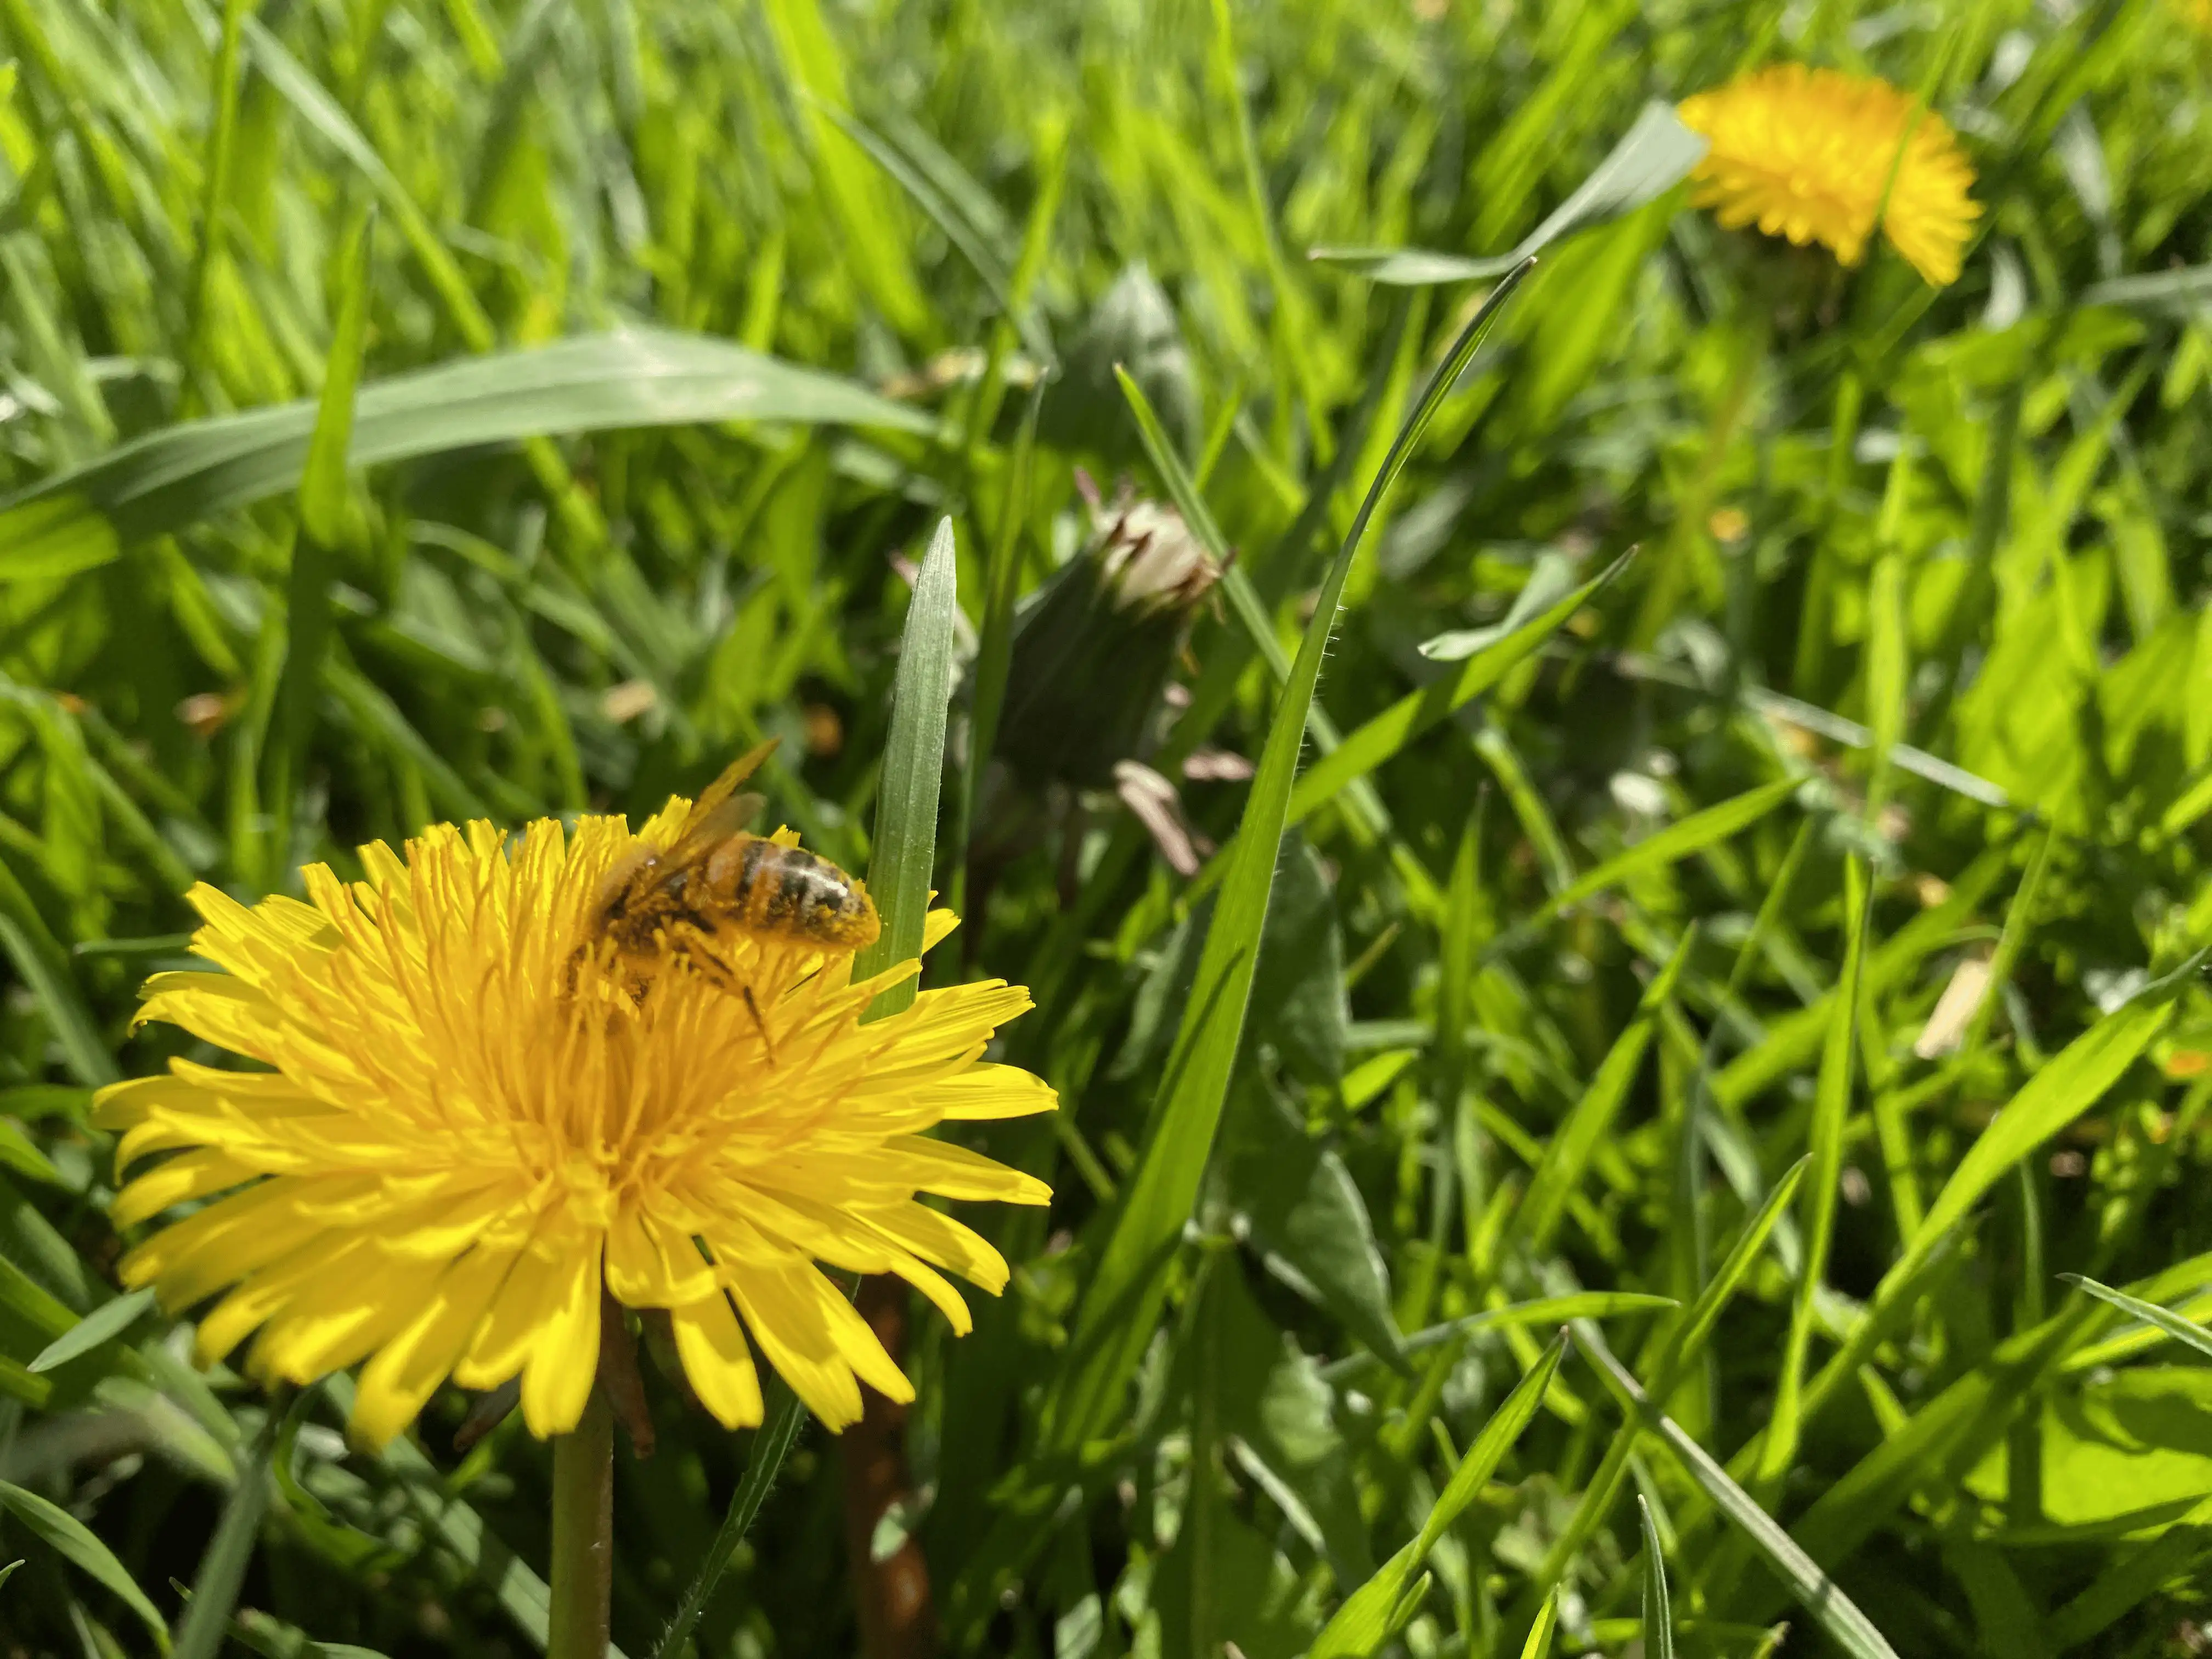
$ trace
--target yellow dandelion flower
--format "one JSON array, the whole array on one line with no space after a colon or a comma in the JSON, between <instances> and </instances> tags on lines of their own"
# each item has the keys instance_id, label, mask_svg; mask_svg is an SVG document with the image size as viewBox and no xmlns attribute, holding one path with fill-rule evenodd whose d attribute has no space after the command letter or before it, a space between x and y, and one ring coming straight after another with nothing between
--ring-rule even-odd
<instances>
[{"instance_id":1,"label":"yellow dandelion flower","mask_svg":"<svg viewBox=\"0 0 2212 1659\"><path fill-rule=\"evenodd\" d=\"M348 884L324 866L305 872L308 902L273 896L248 908L204 884L189 896L204 921L192 949L222 971L161 973L148 982L139 1019L169 1021L266 1069L231 1072L189 1062L102 1091L95 1121L120 1131L118 1226L195 1206L128 1254L121 1274L178 1311L222 1294L198 1324L198 1357L212 1364L258 1330L246 1367L254 1376L301 1383L364 1360L351 1428L369 1446L404 1431L444 1380L488 1390L519 1375L525 1420L541 1437L574 1427L593 1382L604 1300L667 1312L684 1372L705 1407L731 1427L759 1422L763 1400L747 1335L815 1414L836 1428L861 1414L858 1381L903 1401L912 1388L820 1264L906 1279L964 1333L969 1312L940 1268L1000 1292L1009 1269L987 1241L916 1196L1044 1204L1042 1182L924 1133L943 1121L1012 1117L1053 1109L1053 1091L1024 1071L980 1059L994 1029L1030 1006L1026 991L994 981L922 992L905 1011L862 1024L872 999L920 970L915 961L855 981L850 957L749 935L726 943L721 963L751 999L675 966L633 997L597 956L575 960L605 873L641 842L666 847L689 805L678 800L634 836L620 817L536 822L512 840L491 824L437 825L405 849L363 848L367 880ZM942 910L930 915L925 951L956 925Z\"/></svg>"},{"instance_id":2,"label":"yellow dandelion flower","mask_svg":"<svg viewBox=\"0 0 2212 1659\"><path fill-rule=\"evenodd\" d=\"M1695 170L1698 204L1715 208L1721 223L1730 229L1749 225L1800 246L1818 240L1847 266L1858 264L1878 221L1890 242L1932 284L1955 282L1971 227L1983 210L1968 194L1975 174L1947 123L1882 80L1786 64L1747 73L1718 89L1685 99L1679 109L1684 124L1709 138L1711 148Z\"/></svg>"},{"instance_id":3,"label":"yellow dandelion flower","mask_svg":"<svg viewBox=\"0 0 2212 1659\"><path fill-rule=\"evenodd\" d=\"M2212 37L2212 0L2175 0L2175 6L2185 23L2199 33Z\"/></svg>"}]
</instances>

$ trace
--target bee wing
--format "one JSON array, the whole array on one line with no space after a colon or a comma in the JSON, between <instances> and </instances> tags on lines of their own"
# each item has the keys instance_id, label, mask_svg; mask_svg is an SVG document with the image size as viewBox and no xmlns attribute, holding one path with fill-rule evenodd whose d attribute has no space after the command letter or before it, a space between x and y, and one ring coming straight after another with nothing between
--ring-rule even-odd
<instances>
[{"instance_id":1,"label":"bee wing","mask_svg":"<svg viewBox=\"0 0 2212 1659\"><path fill-rule=\"evenodd\" d=\"M700 794L678 831L673 847L689 847L710 819L725 817L724 809L737 790L775 750L781 739L770 738L742 755ZM720 831L723 836L733 831L726 828Z\"/></svg>"},{"instance_id":2,"label":"bee wing","mask_svg":"<svg viewBox=\"0 0 2212 1659\"><path fill-rule=\"evenodd\" d=\"M756 793L726 796L709 805L703 814L695 808L678 838L658 860L671 870L683 868L702 859L711 849L746 829L765 805L764 798Z\"/></svg>"}]
</instances>

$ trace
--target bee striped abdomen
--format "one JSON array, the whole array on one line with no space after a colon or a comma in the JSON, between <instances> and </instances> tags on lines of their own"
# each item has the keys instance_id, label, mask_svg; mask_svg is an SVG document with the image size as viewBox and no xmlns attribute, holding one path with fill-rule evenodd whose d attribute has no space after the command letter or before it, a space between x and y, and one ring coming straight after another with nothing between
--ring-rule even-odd
<instances>
[{"instance_id":1,"label":"bee striped abdomen","mask_svg":"<svg viewBox=\"0 0 2212 1659\"><path fill-rule=\"evenodd\" d=\"M760 933L840 948L855 948L873 941L880 927L873 907L862 890L839 867L803 849L757 839L744 846L739 862L733 896L743 926Z\"/></svg>"}]
</instances>

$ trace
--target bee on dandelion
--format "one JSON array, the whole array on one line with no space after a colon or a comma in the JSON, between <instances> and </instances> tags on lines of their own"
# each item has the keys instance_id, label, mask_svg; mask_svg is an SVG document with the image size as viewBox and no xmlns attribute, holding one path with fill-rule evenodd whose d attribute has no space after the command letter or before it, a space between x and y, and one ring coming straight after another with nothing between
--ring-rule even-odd
<instances>
[{"instance_id":1,"label":"bee on dandelion","mask_svg":"<svg viewBox=\"0 0 2212 1659\"><path fill-rule=\"evenodd\" d=\"M1976 175L1951 130L1941 118L1883 80L1786 64L1756 70L1680 103L1683 123L1709 139L1711 149L1694 171L1698 204L1713 209L1726 228L1750 226L1802 246L1817 240L1846 266L1859 264L1876 228L1929 283L1941 287L1958 279L1964 249L1982 209L1968 194Z\"/></svg>"},{"instance_id":2,"label":"bee on dandelion","mask_svg":"<svg viewBox=\"0 0 2212 1659\"><path fill-rule=\"evenodd\" d=\"M675 801L636 834L618 817L537 821L513 837L488 823L434 826L397 854L380 843L363 849L364 881L310 866L305 902L275 896L249 907L202 884L192 950L218 971L162 973L149 981L138 1019L170 1021L251 1065L232 1071L186 1061L101 1093L96 1121L122 1133L114 1220L127 1227L192 1206L128 1254L122 1277L179 1311L214 1299L198 1326L200 1360L219 1361L249 1340L248 1371L299 1384L362 1364L351 1430L372 1447L404 1431L444 1382L489 1390L518 1377L525 1420L541 1437L574 1430L592 1389L604 1321L625 1309L665 1310L686 1380L724 1425L762 1420L755 1347L830 1427L860 1416L860 1382L902 1401L913 1389L823 1265L906 1279L964 1332L970 1314L946 1272L999 1292L1009 1269L988 1242L921 1197L1044 1204L1043 1182L926 1133L945 1121L1010 1118L1053 1109L1053 1091L1029 1073L981 1059L994 1030L1030 1006L1026 991L996 980L921 992L905 1010L863 1023L877 997L919 972L916 960L856 978L854 946L874 936L874 909L836 867L796 854L796 836L732 839L720 806ZM928 917L925 951L955 926L943 910ZM663 921L649 939L633 923L656 905ZM801 899L823 915L797 926Z\"/></svg>"}]
</instances>

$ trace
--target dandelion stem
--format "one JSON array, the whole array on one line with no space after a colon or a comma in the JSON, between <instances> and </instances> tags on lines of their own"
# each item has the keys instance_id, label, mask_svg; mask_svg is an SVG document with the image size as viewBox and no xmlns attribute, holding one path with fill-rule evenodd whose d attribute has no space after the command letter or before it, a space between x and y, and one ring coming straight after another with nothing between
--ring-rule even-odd
<instances>
[{"instance_id":1,"label":"dandelion stem","mask_svg":"<svg viewBox=\"0 0 2212 1659\"><path fill-rule=\"evenodd\" d=\"M608 1649L611 1594L613 1418L604 1392L595 1386L576 1430L554 1440L550 1624L546 1659L604 1659Z\"/></svg>"}]
</instances>

